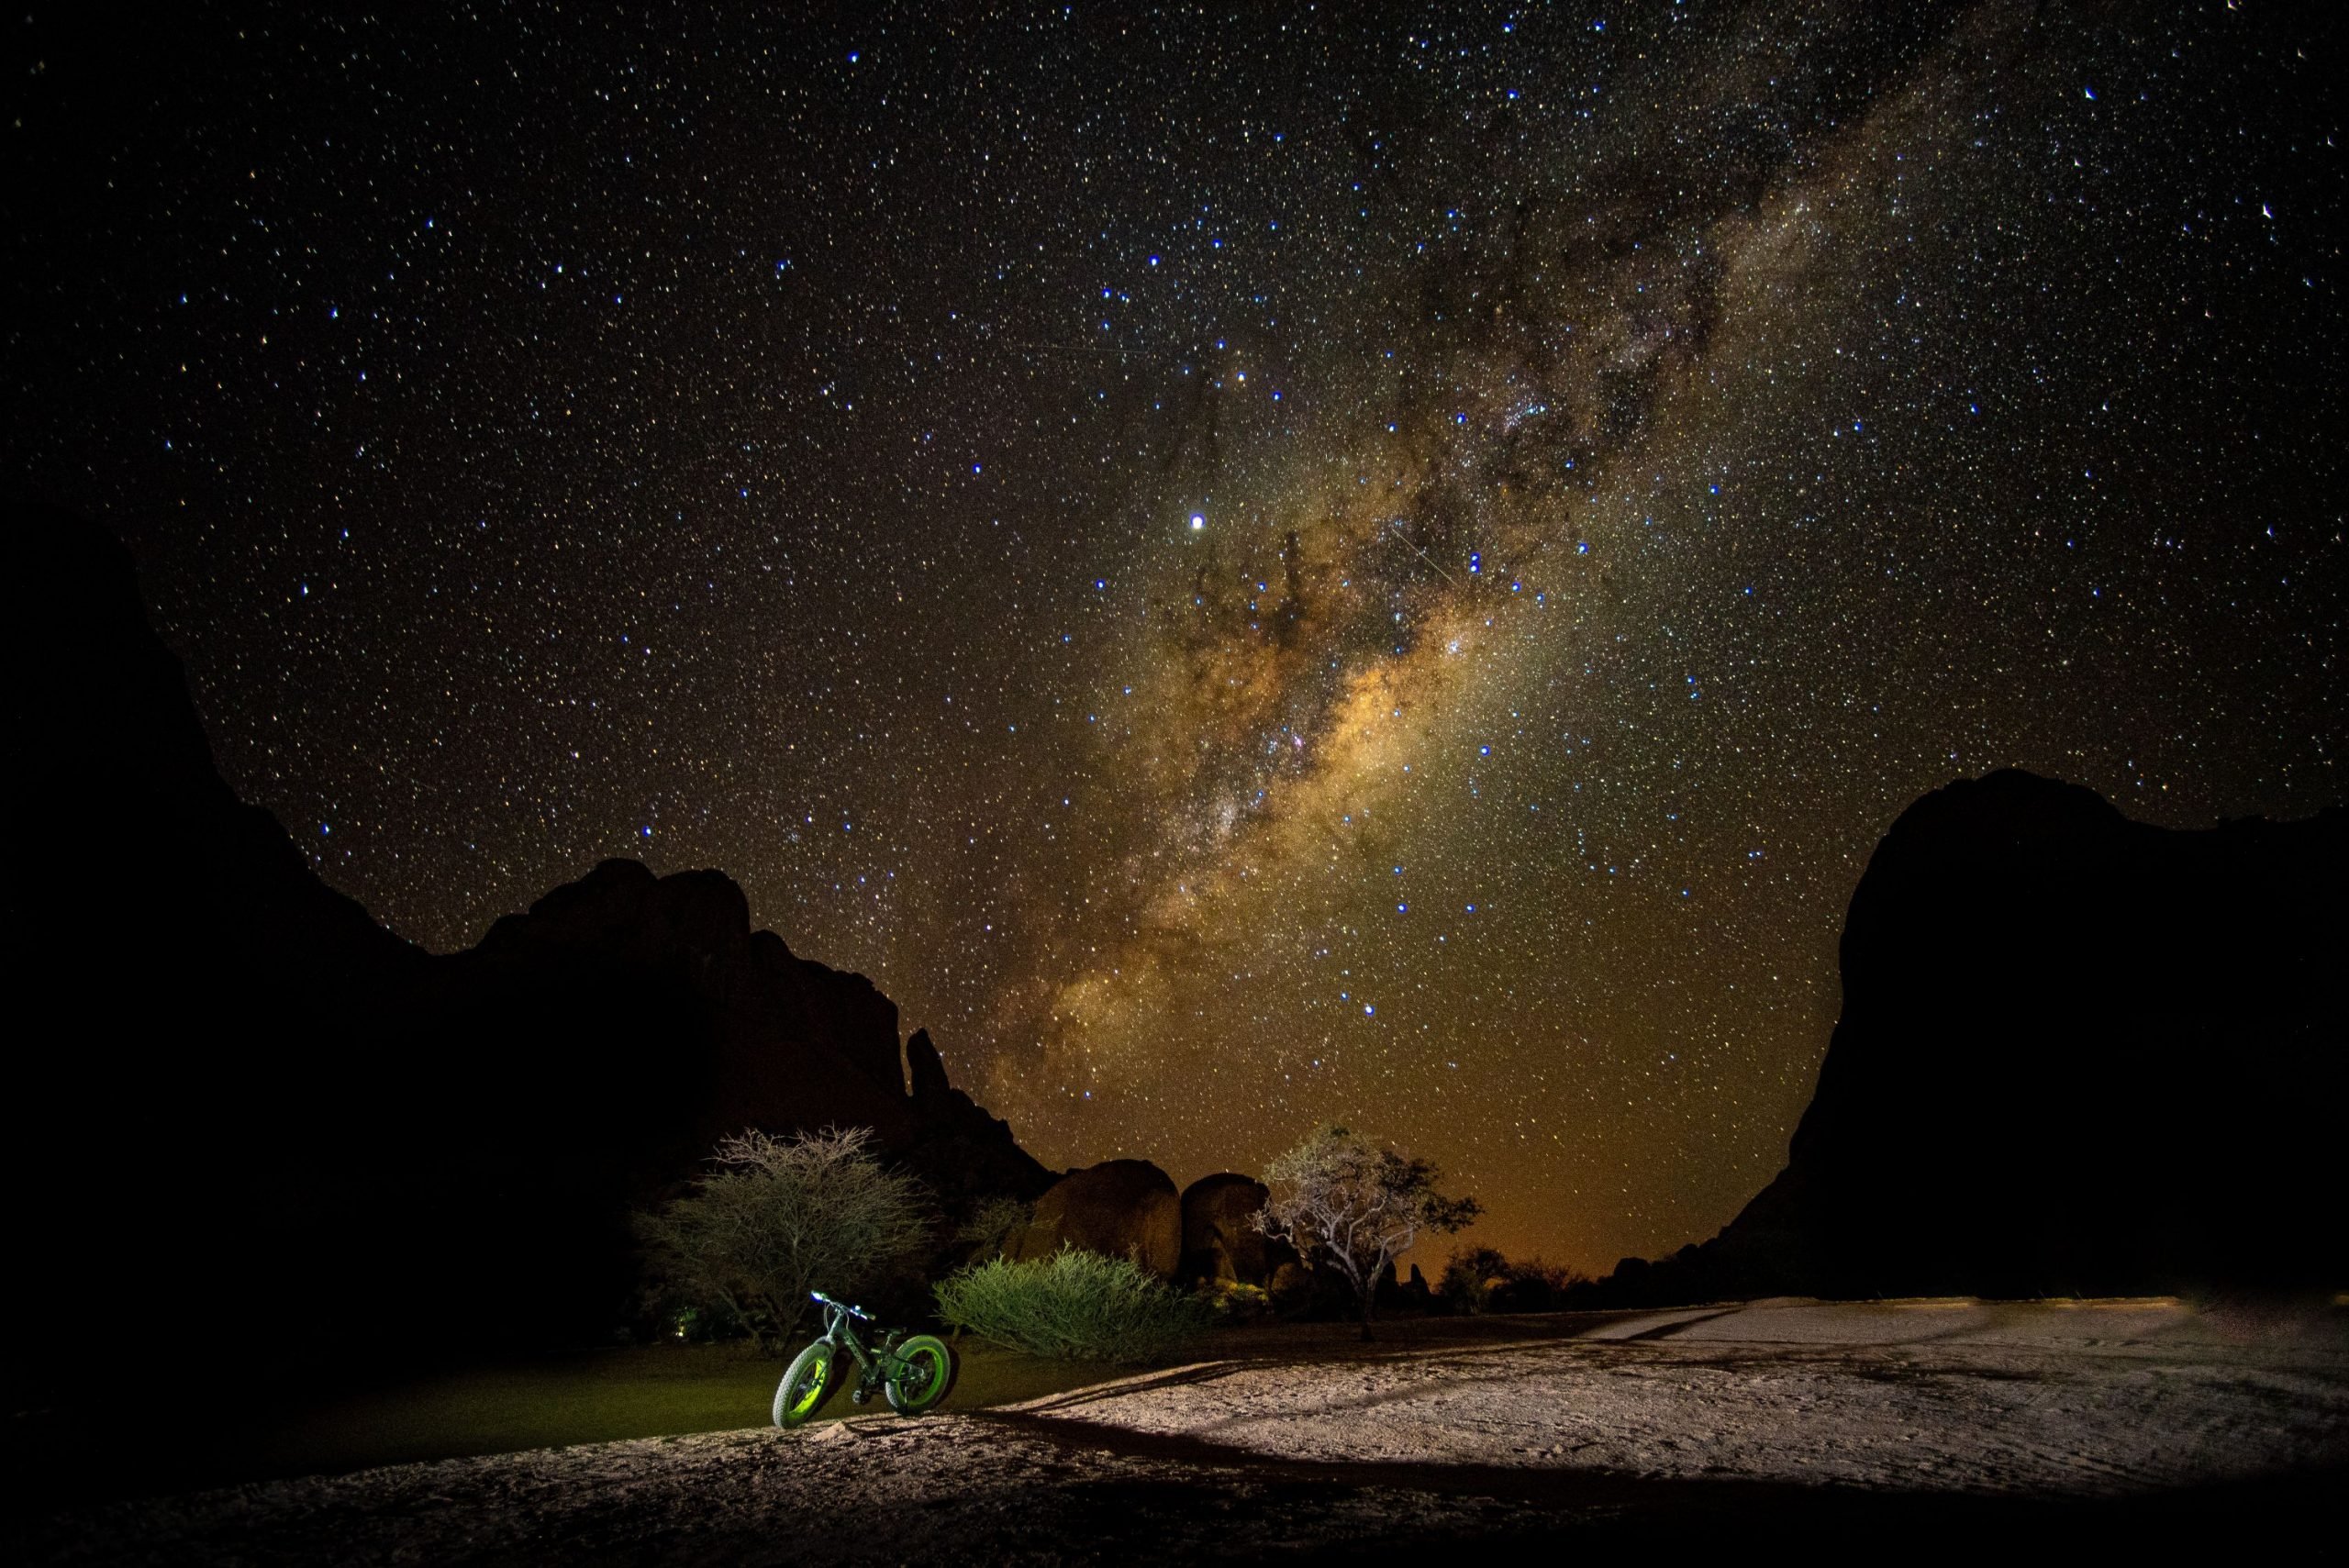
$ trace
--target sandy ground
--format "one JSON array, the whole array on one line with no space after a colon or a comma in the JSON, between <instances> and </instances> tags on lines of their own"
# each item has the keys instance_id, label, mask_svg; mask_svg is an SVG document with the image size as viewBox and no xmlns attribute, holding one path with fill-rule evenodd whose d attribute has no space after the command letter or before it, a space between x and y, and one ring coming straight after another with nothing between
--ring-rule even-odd
<instances>
[{"instance_id":1,"label":"sandy ground","mask_svg":"<svg viewBox=\"0 0 2349 1568\"><path fill-rule=\"evenodd\" d=\"M2079 1542L2176 1547L2198 1533L2239 1548L2342 1524L2349 1478L2349 1310L2195 1310L2175 1303L1827 1305L1787 1302L1675 1312L1396 1326L1379 1344L1355 1347L1328 1329L1283 1330L1215 1342L1223 1357L990 1411L909 1421L863 1412L789 1435L760 1429L410 1465L119 1504L48 1519L13 1545L17 1561L82 1563L372 1563L1160 1562L1209 1559L1353 1560L1366 1550L1693 1540L1731 1548L1776 1534L1990 1548Z\"/></svg>"}]
</instances>

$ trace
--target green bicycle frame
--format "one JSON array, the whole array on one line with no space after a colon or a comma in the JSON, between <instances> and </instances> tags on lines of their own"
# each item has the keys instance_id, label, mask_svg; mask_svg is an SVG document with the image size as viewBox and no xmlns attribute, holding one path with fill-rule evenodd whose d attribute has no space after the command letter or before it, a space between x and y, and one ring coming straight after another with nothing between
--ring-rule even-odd
<instances>
[{"instance_id":1,"label":"green bicycle frame","mask_svg":"<svg viewBox=\"0 0 2349 1568\"><path fill-rule=\"evenodd\" d=\"M907 1364L887 1343L869 1349L856 1334L852 1319L875 1320L861 1310L811 1291L810 1296L823 1307L826 1319L822 1339L838 1350L845 1347L860 1367L858 1388L868 1395L892 1376L901 1373Z\"/></svg>"}]
</instances>

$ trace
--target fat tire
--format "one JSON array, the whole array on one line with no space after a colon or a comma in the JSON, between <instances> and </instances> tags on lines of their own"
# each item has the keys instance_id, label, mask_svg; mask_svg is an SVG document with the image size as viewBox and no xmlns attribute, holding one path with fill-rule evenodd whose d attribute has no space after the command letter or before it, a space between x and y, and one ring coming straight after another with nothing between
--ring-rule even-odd
<instances>
[{"instance_id":1,"label":"fat tire","mask_svg":"<svg viewBox=\"0 0 2349 1568\"><path fill-rule=\"evenodd\" d=\"M788 1429L806 1423L822 1407L833 1391L836 1348L828 1340L818 1340L803 1350L790 1363L777 1387L772 1413L774 1427ZM811 1390L801 1383L812 1368L816 1381ZM790 1397L796 1386L800 1396L795 1405Z\"/></svg>"},{"instance_id":2,"label":"fat tire","mask_svg":"<svg viewBox=\"0 0 2349 1568\"><path fill-rule=\"evenodd\" d=\"M902 1363L914 1362L917 1356L932 1368L931 1375L916 1396L908 1396L900 1385L900 1374L888 1376L885 1384L885 1395L892 1409L904 1416L920 1415L935 1408L951 1392L959 1371L959 1362L951 1347L933 1335L916 1335L896 1347L895 1353Z\"/></svg>"}]
</instances>

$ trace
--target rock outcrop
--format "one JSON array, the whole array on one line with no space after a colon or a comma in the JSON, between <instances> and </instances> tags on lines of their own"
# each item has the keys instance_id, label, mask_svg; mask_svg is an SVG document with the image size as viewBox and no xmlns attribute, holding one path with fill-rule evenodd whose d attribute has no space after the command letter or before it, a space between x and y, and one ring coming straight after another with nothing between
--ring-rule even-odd
<instances>
[{"instance_id":1,"label":"rock outcrop","mask_svg":"<svg viewBox=\"0 0 2349 1568\"><path fill-rule=\"evenodd\" d=\"M1052 1180L1004 1127L952 1086L926 1035L915 1036L907 1090L896 1006L866 980L794 955L774 933L752 930L742 891L716 871L658 877L636 862L611 860L502 920L471 951L435 957L400 940L322 883L267 812L239 803L215 767L180 665L147 625L128 552L79 519L34 508L16 515L6 594L10 818L24 828L4 898L7 1007L17 1049L6 1155L11 1192L45 1195L18 1209L20 1262L74 1296L78 1334L105 1342L217 1335L250 1348L249 1364L362 1340L379 1357L607 1335L633 1287L626 1211L693 1171L720 1132L857 1124L939 1188L951 1212L994 1193L1032 1198ZM41 1292L18 1292L11 1314L49 1313ZM11 1318L20 1343L39 1326Z\"/></svg>"},{"instance_id":2,"label":"rock outcrop","mask_svg":"<svg viewBox=\"0 0 2349 1568\"><path fill-rule=\"evenodd\" d=\"M1651 1265L1631 1261L1581 1297L1592 1305L1793 1293L1839 1296L1952 1292L2000 1296L2159 1291L2232 1282L2340 1284L2349 1280L2349 1169L2338 1157L2349 1092L2349 1002L2342 988L2349 936L2349 811L2284 825L2250 819L2195 832L2137 824L2088 790L2011 771L1937 790L1905 811L1877 849L1853 897L1841 946L1843 1010L1785 1170L1716 1239Z\"/></svg>"},{"instance_id":3,"label":"rock outcrop","mask_svg":"<svg viewBox=\"0 0 2349 1568\"><path fill-rule=\"evenodd\" d=\"M1256 1229L1253 1218L1264 1208L1269 1192L1264 1184L1243 1174L1226 1173L1201 1177L1181 1194L1182 1247L1181 1277L1189 1280L1226 1281L1259 1286L1267 1285L1281 1262L1294 1261L1293 1249Z\"/></svg>"},{"instance_id":4,"label":"rock outcrop","mask_svg":"<svg viewBox=\"0 0 2349 1568\"><path fill-rule=\"evenodd\" d=\"M1183 1248L1183 1209L1175 1185L1162 1169L1148 1162L1122 1158L1071 1172L1036 1198L1031 1222L1005 1244L1004 1254L1016 1261L1047 1258L1064 1245L1117 1257L1130 1257L1152 1273L1171 1278L1177 1271Z\"/></svg>"},{"instance_id":5,"label":"rock outcrop","mask_svg":"<svg viewBox=\"0 0 2349 1568\"><path fill-rule=\"evenodd\" d=\"M952 1086L941 1055L926 1031L917 1029L905 1044L914 1140L903 1155L904 1163L929 1184L950 1214L967 1216L991 1196L1007 1196L1031 1201L1053 1183L1053 1175L1016 1142L1007 1123L985 1111L964 1092Z\"/></svg>"}]
</instances>

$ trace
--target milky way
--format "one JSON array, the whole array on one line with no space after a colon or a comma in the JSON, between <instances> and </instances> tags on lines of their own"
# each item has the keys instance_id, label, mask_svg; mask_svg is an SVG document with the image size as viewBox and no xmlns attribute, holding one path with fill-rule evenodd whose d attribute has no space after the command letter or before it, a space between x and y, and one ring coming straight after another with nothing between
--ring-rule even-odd
<instances>
[{"instance_id":1,"label":"milky way","mask_svg":"<svg viewBox=\"0 0 2349 1568\"><path fill-rule=\"evenodd\" d=\"M2090 784L2148 821L2304 815L2342 799L2342 195L2337 47L2271 6L1816 5L1182 9L851 7L823 21L666 8L586 21L533 5L326 22L278 6L206 7L135 40L35 15L14 152L11 461L37 492L103 517L129 539L232 782L285 820L325 875L409 937L444 950L607 854L728 870L796 951L871 974L1048 1162L1149 1156L1180 1178L1256 1165L1319 1120L1347 1119L1432 1155L1490 1207L1478 1239L1591 1268L1706 1235L1775 1172L1827 1043L1842 909L1876 840L1906 803L1946 780L2014 763Z\"/></svg>"}]
</instances>

